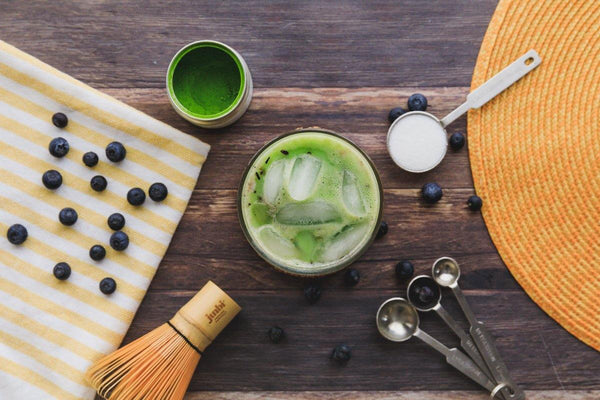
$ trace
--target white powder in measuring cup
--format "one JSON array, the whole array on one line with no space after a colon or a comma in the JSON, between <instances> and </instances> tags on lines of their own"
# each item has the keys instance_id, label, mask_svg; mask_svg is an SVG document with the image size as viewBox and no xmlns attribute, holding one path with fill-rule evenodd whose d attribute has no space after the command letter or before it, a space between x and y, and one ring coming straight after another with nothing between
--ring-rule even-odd
<instances>
[{"instance_id":1,"label":"white powder in measuring cup","mask_svg":"<svg viewBox=\"0 0 600 400\"><path fill-rule=\"evenodd\" d=\"M444 129L435 117L422 113L417 114L408 114L397 119L389 130L387 142L388 151L394 162L403 169L412 172L425 172L431 170L440 163L446 154L447 146L447 137Z\"/></svg>"}]
</instances>

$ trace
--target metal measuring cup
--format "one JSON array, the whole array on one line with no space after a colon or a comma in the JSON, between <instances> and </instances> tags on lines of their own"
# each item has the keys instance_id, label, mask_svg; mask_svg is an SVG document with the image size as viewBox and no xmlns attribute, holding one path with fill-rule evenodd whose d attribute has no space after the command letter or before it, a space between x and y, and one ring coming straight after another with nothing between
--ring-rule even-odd
<instances>
[{"instance_id":1,"label":"metal measuring cup","mask_svg":"<svg viewBox=\"0 0 600 400\"><path fill-rule=\"evenodd\" d=\"M502 392L505 399L520 400L525 399L525 395L522 389L517 386L512 379L506 366L502 360L491 336L487 329L482 322L478 321L458 284L460 273L460 269L458 264L454 259L447 257L442 257L434 262L432 269L432 275L436 282L441 286L447 287L451 289L470 325L469 332L482 357L487 365L495 381L504 383L508 386Z\"/></svg>"},{"instance_id":2,"label":"metal measuring cup","mask_svg":"<svg viewBox=\"0 0 600 400\"><path fill-rule=\"evenodd\" d=\"M407 289L407 300L419 311L425 312L434 311L438 315L455 334L460 340L461 346L466 353L485 374L489 378L493 380L493 377L470 336L465 331L457 322L446 310L441 304L442 293L440 288L434 279L429 276L424 275L420 275L413 278L409 283ZM427 287L432 289L432 297L431 301L425 302L420 301L417 292L420 287Z\"/></svg>"},{"instance_id":3,"label":"metal measuring cup","mask_svg":"<svg viewBox=\"0 0 600 400\"><path fill-rule=\"evenodd\" d=\"M513 84L535 68L541 63L541 58L535 50L530 50L480 86L468 95L466 101L441 120L428 112L418 111L407 112L396 119L390 126L387 136L387 149L392 159L398 166L407 171L418 173L429 171L438 165L444 157L447 151L447 136L446 127L471 108L479 108Z\"/></svg>"},{"instance_id":4,"label":"metal measuring cup","mask_svg":"<svg viewBox=\"0 0 600 400\"><path fill-rule=\"evenodd\" d=\"M447 363L455 368L488 390L495 396L505 385L497 385L490 380L477 366L472 360L459 350L455 348L449 348L431 336L419 329L419 317L415 308L404 298L397 297L386 300L378 309L376 319L377 328L382 336L387 339L394 342L402 342L407 340L414 336L445 356Z\"/></svg>"}]
</instances>

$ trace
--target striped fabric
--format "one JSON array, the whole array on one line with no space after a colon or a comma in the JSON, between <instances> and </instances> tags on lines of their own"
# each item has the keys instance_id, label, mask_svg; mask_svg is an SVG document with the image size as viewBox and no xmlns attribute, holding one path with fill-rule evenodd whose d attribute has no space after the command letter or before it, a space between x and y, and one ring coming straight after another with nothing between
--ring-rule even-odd
<instances>
[{"instance_id":1,"label":"striped fabric","mask_svg":"<svg viewBox=\"0 0 600 400\"><path fill-rule=\"evenodd\" d=\"M208 151L209 146L91 88L5 43L0 41L0 232L0 399L40 400L47 399L94 399L93 391L84 381L84 373L93 361L115 349L121 342L166 250L185 209ZM143 206L133 207L126 202L126 192L133 187L147 188L154 182L163 182L169 190L168 198L160 204L147 199ZM107 243L112 232L107 225L107 216L120 211L126 219L125 231L132 241L126 251L116 253ZM106 144L115 140L123 143L127 150L127 159L117 164L109 162L104 155ZM5 234L9 226L18 222L28 228L29 238L17 247L6 240ZM67 156L59 159L49 155L48 144L56 136L66 137L71 147ZM43 171L57 169L63 175L63 185L55 191L47 190L40 181ZM73 207L80 216L76 224L68 228L58 222L58 212L64 207ZM54 264L62 261L69 263L72 269L71 278L61 282L52 275ZM103 295L97 286L103 277L114 277L118 289L111 295ZM102 193L93 192L89 183L93 175L104 175L108 181L108 188ZM91 261L88 252L93 244L102 244L107 250L107 257L100 262ZM82 154L94 150L100 157L100 163L92 169L82 164ZM66 129L55 128L50 119L55 112L64 112L70 120Z\"/></svg>"}]
</instances>

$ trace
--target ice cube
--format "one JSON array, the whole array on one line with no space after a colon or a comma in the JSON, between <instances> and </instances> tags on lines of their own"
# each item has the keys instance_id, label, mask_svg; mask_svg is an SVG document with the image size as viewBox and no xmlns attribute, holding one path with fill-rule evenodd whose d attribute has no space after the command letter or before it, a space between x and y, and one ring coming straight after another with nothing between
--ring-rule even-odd
<instances>
[{"instance_id":1,"label":"ice cube","mask_svg":"<svg viewBox=\"0 0 600 400\"><path fill-rule=\"evenodd\" d=\"M265 226L260 229L258 234L263 246L272 253L283 258L298 258L298 251L292 242L283 237L279 234L270 226Z\"/></svg>"},{"instance_id":2,"label":"ice cube","mask_svg":"<svg viewBox=\"0 0 600 400\"><path fill-rule=\"evenodd\" d=\"M343 178L342 194L344 203L349 212L357 216L361 216L364 215L365 211L364 205L355 175L349 171L345 170Z\"/></svg>"},{"instance_id":3,"label":"ice cube","mask_svg":"<svg viewBox=\"0 0 600 400\"><path fill-rule=\"evenodd\" d=\"M281 208L275 217L280 223L288 225L313 225L326 223L340 220L340 215L337 209L331 204L321 200L302 203L289 203Z\"/></svg>"},{"instance_id":4,"label":"ice cube","mask_svg":"<svg viewBox=\"0 0 600 400\"><path fill-rule=\"evenodd\" d=\"M348 254L364 239L368 232L368 225L366 224L352 226L343 231L334 238L332 240L326 247L320 258L324 262L329 262L337 260Z\"/></svg>"},{"instance_id":5,"label":"ice cube","mask_svg":"<svg viewBox=\"0 0 600 400\"><path fill-rule=\"evenodd\" d=\"M290 195L294 200L301 201L306 199L312 192L320 170L321 168L321 161L313 156L307 154L299 156L295 159L288 184L288 190Z\"/></svg>"},{"instance_id":6,"label":"ice cube","mask_svg":"<svg viewBox=\"0 0 600 400\"><path fill-rule=\"evenodd\" d=\"M265 176L263 186L263 198L267 203L272 204L275 202L280 192L281 187L283 182L283 178L286 162L286 160L279 160L274 162L268 169Z\"/></svg>"}]
</instances>

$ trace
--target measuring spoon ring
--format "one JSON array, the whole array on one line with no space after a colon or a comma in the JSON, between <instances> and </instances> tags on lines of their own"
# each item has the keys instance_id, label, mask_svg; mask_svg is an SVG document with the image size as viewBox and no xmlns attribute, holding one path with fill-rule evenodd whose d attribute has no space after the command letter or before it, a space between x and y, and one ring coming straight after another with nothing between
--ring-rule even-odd
<instances>
[{"instance_id":1,"label":"measuring spoon ring","mask_svg":"<svg viewBox=\"0 0 600 400\"><path fill-rule=\"evenodd\" d=\"M467 354L488 377L493 380L493 377L470 336L465 331L449 313L445 309L441 304L442 293L440 288L433 278L425 275L420 275L411 280L407 288L407 300L418 310L424 312L435 311L446 324L455 334L460 340L461 346Z\"/></svg>"},{"instance_id":2,"label":"measuring spoon ring","mask_svg":"<svg viewBox=\"0 0 600 400\"><path fill-rule=\"evenodd\" d=\"M380 307L377 313L376 320L377 327L381 335L388 340L396 342L402 342L407 340L414 336L422 341L445 356L448 363L468 377L482 386L492 393L497 385L491 381L477 366L472 360L459 350L455 348L449 348L431 336L419 329L419 317L415 308L405 299L398 297L386 300Z\"/></svg>"},{"instance_id":3,"label":"measuring spoon ring","mask_svg":"<svg viewBox=\"0 0 600 400\"><path fill-rule=\"evenodd\" d=\"M512 379L506 366L502 360L491 336L487 329L482 322L478 321L458 284L460 273L460 269L457 262L453 259L448 257L442 257L434 262L432 269L432 275L435 280L440 286L447 287L451 289L470 325L469 332L494 378L497 383L505 383L509 386L501 391L505 399L520 400L525 399L525 395L522 389L517 386Z\"/></svg>"}]
</instances>

